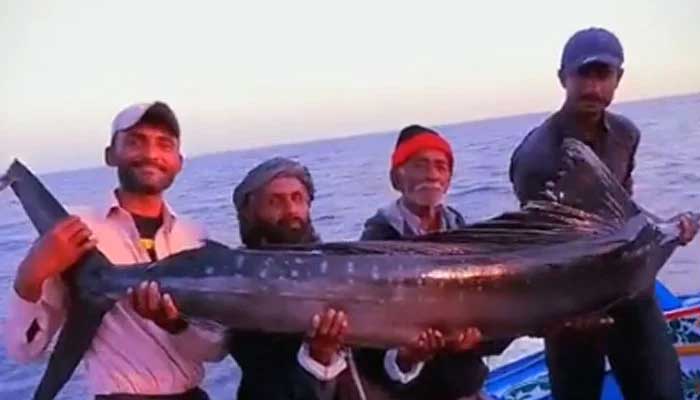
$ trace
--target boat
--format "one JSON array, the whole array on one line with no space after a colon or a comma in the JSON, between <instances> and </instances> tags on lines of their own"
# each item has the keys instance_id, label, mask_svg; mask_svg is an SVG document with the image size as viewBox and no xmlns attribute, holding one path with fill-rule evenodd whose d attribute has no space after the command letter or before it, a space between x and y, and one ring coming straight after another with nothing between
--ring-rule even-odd
<instances>
[{"instance_id":1,"label":"boat","mask_svg":"<svg viewBox=\"0 0 700 400\"><path fill-rule=\"evenodd\" d=\"M700 399L700 295L680 297L676 296L658 280L655 288L657 300L666 318L669 335L672 335L675 349L678 353L682 370L682 386L684 393L684 399ZM496 368L490 373L485 385L485 392L497 400L543 400L552 399L544 351L539 350ZM622 395L610 367L606 364L606 371L601 400L623 400Z\"/></svg>"}]
</instances>

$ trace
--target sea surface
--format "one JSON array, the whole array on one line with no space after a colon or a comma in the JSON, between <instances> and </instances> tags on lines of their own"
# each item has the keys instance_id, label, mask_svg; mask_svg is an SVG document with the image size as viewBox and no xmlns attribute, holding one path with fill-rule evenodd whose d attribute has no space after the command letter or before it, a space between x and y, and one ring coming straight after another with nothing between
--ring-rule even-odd
<instances>
[{"instance_id":1,"label":"sea surface","mask_svg":"<svg viewBox=\"0 0 700 400\"><path fill-rule=\"evenodd\" d=\"M213 238L233 246L239 245L237 225L231 197L233 187L251 167L270 157L283 156L297 159L309 167L319 192L312 208L314 225L325 240L357 239L363 223L376 210L396 197L388 181L389 158L395 142L396 131L337 139L248 150L223 152L189 159L167 197L175 210L205 225ZM634 198L646 208L665 218L687 210L700 211L700 94L619 104L612 108L636 122L643 134L637 157ZM441 126L437 127L451 142L455 152L456 167L448 202L464 213L468 220L477 221L517 207L507 175L510 154L522 137L545 118L546 114L531 114ZM16 266L37 236L12 193L0 192L0 330L4 332L8 295L11 289ZM105 167L48 174L41 177L53 193L67 206L98 206L104 203L115 184L115 172ZM700 245L697 241L676 252L660 274L660 279L678 294L700 294ZM29 398L45 366L45 358L29 365L19 365L6 358L4 346L0 346L0 399L20 399ZM235 364L229 359L209 367L205 387L214 399L232 399L240 376ZM75 400L86 398L81 367L79 372L59 398ZM526 339L515 344L504 359L509 359L537 349L540 341ZM493 364L502 363L504 358L488 360Z\"/></svg>"}]
</instances>

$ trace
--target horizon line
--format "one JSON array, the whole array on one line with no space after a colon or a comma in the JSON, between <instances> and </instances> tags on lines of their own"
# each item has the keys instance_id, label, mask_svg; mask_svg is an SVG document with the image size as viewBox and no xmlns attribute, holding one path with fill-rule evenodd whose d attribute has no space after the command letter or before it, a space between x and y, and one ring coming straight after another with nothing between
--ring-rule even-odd
<instances>
[{"instance_id":1,"label":"horizon line","mask_svg":"<svg viewBox=\"0 0 700 400\"><path fill-rule=\"evenodd\" d=\"M366 132L358 133L341 134L336 136L286 141L235 148L224 149L217 151L207 151L190 156L185 156L185 160L194 160L206 157L254 150L269 149L286 146L319 143L330 141L387 134L392 132L392 130L378 130ZM513 119L550 113L555 110L537 110L512 114L477 117L473 119L443 122L435 124L425 124L428 126L435 128L443 129L469 123L477 123L491 121L501 119ZM694 91L675 94L635 98L618 102L613 102L610 107L671 98L690 97L700 95L700 91ZM97 169L104 167L104 165L94 165L81 167L56 170L49 169L44 171L37 171L38 174L44 176Z\"/></svg>"}]
</instances>

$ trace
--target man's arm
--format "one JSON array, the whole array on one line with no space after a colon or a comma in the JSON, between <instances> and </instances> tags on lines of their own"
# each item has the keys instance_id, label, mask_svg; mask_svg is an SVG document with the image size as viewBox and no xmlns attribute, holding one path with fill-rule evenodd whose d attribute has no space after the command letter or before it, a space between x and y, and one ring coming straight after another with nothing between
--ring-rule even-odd
<instances>
[{"instance_id":1,"label":"man's arm","mask_svg":"<svg viewBox=\"0 0 700 400\"><path fill-rule=\"evenodd\" d=\"M468 329L455 340L446 340L439 331L431 330L422 333L417 341L410 346L385 352L372 349L355 350L355 360L363 374L389 391L402 398L460 398L472 395L481 387L487 371L481 360L480 355L471 350L479 341L480 335L476 329Z\"/></svg>"},{"instance_id":2,"label":"man's arm","mask_svg":"<svg viewBox=\"0 0 700 400\"><path fill-rule=\"evenodd\" d=\"M639 132L635 130L634 132L635 136L635 140L632 151L630 155L628 172L624 181L623 182L623 187L631 197L633 194L633 184L634 186L633 172L635 165L636 154L639 144L640 140L640 136Z\"/></svg>"},{"instance_id":3,"label":"man's arm","mask_svg":"<svg viewBox=\"0 0 700 400\"><path fill-rule=\"evenodd\" d=\"M367 241L376 240L400 240L400 235L392 227L382 221L380 215L376 215L365 222L363 230L361 234L360 240L369 240Z\"/></svg>"},{"instance_id":4,"label":"man's arm","mask_svg":"<svg viewBox=\"0 0 700 400\"><path fill-rule=\"evenodd\" d=\"M61 274L72 266L88 251L97 246L92 233L79 218L71 216L59 222L36 242L18 267L11 295L6 335L5 340L8 353L14 359L25 362L37 358L44 350L63 322L67 305L66 291L61 279Z\"/></svg>"},{"instance_id":5,"label":"man's arm","mask_svg":"<svg viewBox=\"0 0 700 400\"><path fill-rule=\"evenodd\" d=\"M534 200L539 190L536 186L531 173L526 155L522 155L520 146L512 155L509 168L509 175L513 188L514 193L518 200L520 205L523 206L529 201Z\"/></svg>"},{"instance_id":6,"label":"man's arm","mask_svg":"<svg viewBox=\"0 0 700 400\"><path fill-rule=\"evenodd\" d=\"M44 281L41 291L41 297L35 302L24 299L15 289L11 289L9 302L8 317L5 326L5 333L4 338L7 351L10 358L18 362L29 362L40 357L64 321L68 304L65 287L60 280L51 278Z\"/></svg>"},{"instance_id":7,"label":"man's arm","mask_svg":"<svg viewBox=\"0 0 700 400\"><path fill-rule=\"evenodd\" d=\"M300 366L319 381L326 382L334 380L339 374L347 368L346 354L341 349L345 334L348 328L348 320L346 314L341 310L328 309L323 313L315 315L312 319L312 328L307 341L303 342L297 356L297 360Z\"/></svg>"}]
</instances>

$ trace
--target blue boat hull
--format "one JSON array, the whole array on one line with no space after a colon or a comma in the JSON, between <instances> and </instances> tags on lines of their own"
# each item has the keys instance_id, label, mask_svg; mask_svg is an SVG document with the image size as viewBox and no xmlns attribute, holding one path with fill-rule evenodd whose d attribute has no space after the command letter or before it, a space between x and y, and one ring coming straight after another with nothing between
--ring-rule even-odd
<instances>
[{"instance_id":1,"label":"blue boat hull","mask_svg":"<svg viewBox=\"0 0 700 400\"><path fill-rule=\"evenodd\" d=\"M685 399L700 399L700 296L683 300L672 294L665 286L657 281L656 290L656 296L660 306L665 313L669 326L669 332L674 335L674 343L679 353L683 370L683 384ZM496 399L503 400L540 400L551 399L550 389L544 352L539 351L502 366L492 371L485 385L485 391ZM605 377L602 400L622 400L623 398L614 376L609 370Z\"/></svg>"}]
</instances>

